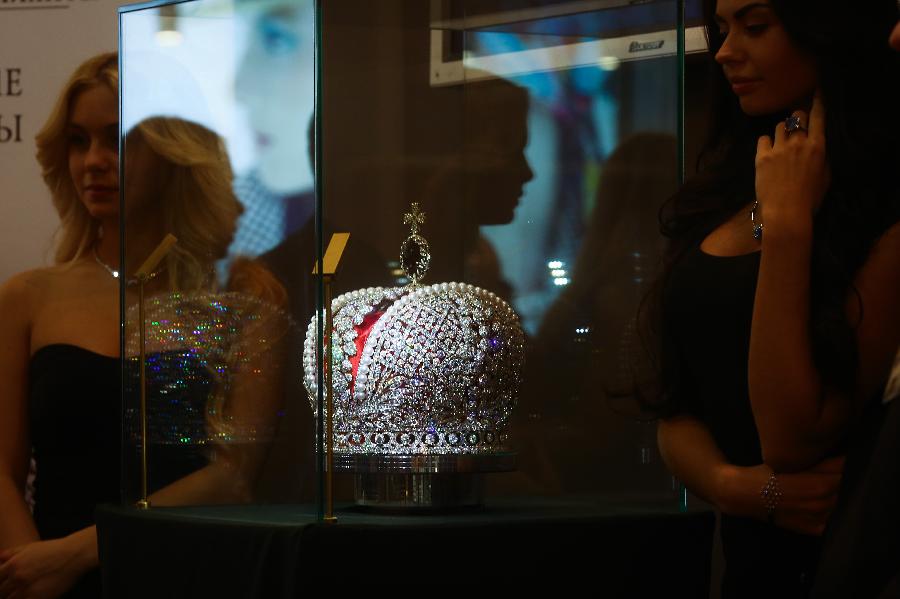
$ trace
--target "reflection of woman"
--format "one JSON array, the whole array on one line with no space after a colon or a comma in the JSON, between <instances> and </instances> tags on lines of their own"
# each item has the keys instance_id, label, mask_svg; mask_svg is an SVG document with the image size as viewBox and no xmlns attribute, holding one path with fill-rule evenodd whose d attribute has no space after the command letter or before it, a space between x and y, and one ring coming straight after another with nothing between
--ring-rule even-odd
<instances>
[{"instance_id":1,"label":"reflection of woman","mask_svg":"<svg viewBox=\"0 0 900 599\"><path fill-rule=\"evenodd\" d=\"M118 270L119 224L117 56L109 53L87 61L73 74L44 129L37 135L38 159L62 222L55 266L21 273L3 285L0 296L4 318L0 328L0 367L5 391L0 399L0 546L0 596L39 596L98 597L97 538L92 522L95 505L120 500L121 440L118 271L131 278L137 262L157 244L163 233L173 229L181 236L181 246L148 285L149 293L172 289L195 290L207 284L212 263L228 243L239 208L227 185L231 175L216 137L198 127L149 122L131 140L133 165L128 166L129 216L135 226L129 230L129 264ZM176 481L151 496L156 505L244 499L246 465L252 461L225 448L220 459ZM31 447L37 464L33 517L21 497ZM191 186L185 171L212 185L204 187ZM229 409L229 423L244 420L239 409ZM173 191L163 199L150 192ZM178 143L159 143L171 135ZM167 209L153 209L164 199Z\"/></svg>"},{"instance_id":2,"label":"reflection of woman","mask_svg":"<svg viewBox=\"0 0 900 599\"><path fill-rule=\"evenodd\" d=\"M624 141L603 165L596 207L568 284L544 317L535 340L523 403L523 413L543 413L545 421L535 440L546 446L561 484L568 491L663 492L665 477L657 459L653 478L648 476L650 456L645 449L653 440L638 439L642 435L652 437L652 426L635 421L633 401L635 389L643 369L638 369L637 356L641 354L636 324L638 308L660 259L662 244L657 218L659 207L677 186L676 139L661 133L640 133Z\"/></svg>"},{"instance_id":3,"label":"reflection of woman","mask_svg":"<svg viewBox=\"0 0 900 599\"><path fill-rule=\"evenodd\" d=\"M283 287L258 263L239 258L231 264L227 289L218 289L214 263L226 255L241 208L231 188L232 174L222 138L199 124L172 117L154 117L138 123L126 137L125 223L134 223L126 229L126 273L136 269L167 231L179 239L144 289L148 297L146 347L149 365L148 394L166 399L150 406L151 487L160 488L189 473L166 490L175 502L192 501L198 492L216 491L215 502L249 500L251 482L262 458L263 441L271 435L277 405L280 361L278 353L287 322L281 310L286 301ZM134 365L140 339L134 293L126 295L125 349L130 364ZM138 394L136 368L126 369L126 438L135 441ZM207 466L211 453L216 458Z\"/></svg>"},{"instance_id":4,"label":"reflection of woman","mask_svg":"<svg viewBox=\"0 0 900 599\"><path fill-rule=\"evenodd\" d=\"M499 260L492 245L480 235L479 227L506 224L512 221L525 186L534 176L524 153L528 139L527 119L529 107L528 93L525 89L499 77L466 84L461 87L433 91L434 97L449 103L450 114L446 114L439 131L442 135L434 134L436 125L431 125L432 134L418 141L437 155L423 168L410 168L408 182L419 176L423 178L421 200L427 219L423 229L434 257L428 277L433 281L464 280L497 293L508 300L510 289L501 276ZM427 105L420 116L431 121L435 107Z\"/></svg>"},{"instance_id":5,"label":"reflection of woman","mask_svg":"<svg viewBox=\"0 0 900 599\"><path fill-rule=\"evenodd\" d=\"M897 10L894 0L874 1L848 8L835 3L770 1L713 0L706 1L707 32L721 72L718 76L719 110L706 167L673 198L663 224L672 241L662 286L663 370L669 417L659 426L659 445L670 468L695 493L713 502L723 513L721 530L726 563L723 591L726 596L765 595L802 596L815 562L820 534L833 503L842 465L842 440L860 407L882 384L900 336L900 275L900 201L893 171L898 163L898 63L883 43ZM855 121L863 114L877 126L860 128Z\"/></svg>"},{"instance_id":6,"label":"reflection of woman","mask_svg":"<svg viewBox=\"0 0 900 599\"><path fill-rule=\"evenodd\" d=\"M156 287L182 291L208 289L215 284L212 262L225 256L234 234L235 224L241 212L241 207L231 188L231 170L222 140L213 132L198 124L175 118L155 117L139 122L126 137L126 222L130 224L126 232L126 270L134 270L155 247L165 232L173 233L180 240L167 256L161 280L154 283Z\"/></svg>"}]
</instances>

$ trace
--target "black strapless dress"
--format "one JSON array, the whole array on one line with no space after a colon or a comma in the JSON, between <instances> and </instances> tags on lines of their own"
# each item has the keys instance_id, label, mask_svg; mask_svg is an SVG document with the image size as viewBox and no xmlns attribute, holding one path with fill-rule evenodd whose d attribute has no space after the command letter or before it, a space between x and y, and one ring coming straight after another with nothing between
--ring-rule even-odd
<instances>
[{"instance_id":1,"label":"black strapless dress","mask_svg":"<svg viewBox=\"0 0 900 599\"><path fill-rule=\"evenodd\" d=\"M29 427L37 471L34 486L34 519L41 539L62 537L94 524L94 510L98 504L133 501L136 475L123 480L123 475L136 474L138 446L135 437L137 367L128 365L125 392L129 405L123 405L120 358L105 356L70 344L53 344L41 348L31 357L29 373ZM148 394L151 399L150 485L152 489L160 488L206 464L205 448L201 441L205 437L204 408L211 386L211 379L199 359L186 352L173 351L148 355ZM94 571L85 576L65 599L100 597L100 572ZM123 455L130 460L123 469ZM129 434L123 435L123 420Z\"/></svg>"},{"instance_id":2,"label":"black strapless dress","mask_svg":"<svg viewBox=\"0 0 900 599\"><path fill-rule=\"evenodd\" d=\"M34 518L41 539L62 537L93 524L95 506L101 503L116 503L120 501L121 477L121 372L119 359L95 353L73 345L55 344L40 348L31 358L29 374L29 403L31 440L38 471L34 484ZM89 572L67 595L66 599L96 598L100 596L100 571Z\"/></svg>"},{"instance_id":3,"label":"black strapless dress","mask_svg":"<svg viewBox=\"0 0 900 599\"><path fill-rule=\"evenodd\" d=\"M31 438L36 464L34 517L41 539L62 537L94 523L94 507L100 503L120 502L121 476L121 389L120 362L118 358L101 355L76 346L56 344L42 347L31 358L29 377L30 423Z\"/></svg>"}]
</instances>

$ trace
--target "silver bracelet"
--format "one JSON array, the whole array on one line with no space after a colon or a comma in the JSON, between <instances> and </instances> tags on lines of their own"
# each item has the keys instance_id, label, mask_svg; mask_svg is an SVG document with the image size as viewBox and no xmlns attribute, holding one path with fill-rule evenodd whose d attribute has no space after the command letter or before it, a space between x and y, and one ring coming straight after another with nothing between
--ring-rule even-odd
<instances>
[{"instance_id":1,"label":"silver bracelet","mask_svg":"<svg viewBox=\"0 0 900 599\"><path fill-rule=\"evenodd\" d=\"M779 486L775 472L772 472L769 477L766 483L760 491L760 496L767 513L767 518L770 523L774 523L774 514L777 507L783 494Z\"/></svg>"}]
</instances>

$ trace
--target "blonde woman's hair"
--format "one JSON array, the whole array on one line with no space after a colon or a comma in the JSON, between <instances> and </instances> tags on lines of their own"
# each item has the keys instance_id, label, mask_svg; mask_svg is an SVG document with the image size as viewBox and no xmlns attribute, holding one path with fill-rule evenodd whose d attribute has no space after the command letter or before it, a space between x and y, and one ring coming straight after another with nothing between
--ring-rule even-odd
<instances>
[{"instance_id":1,"label":"blonde woman's hair","mask_svg":"<svg viewBox=\"0 0 900 599\"><path fill-rule=\"evenodd\" d=\"M64 86L48 119L35 138L37 149L36 157L41 167L43 178L51 193L53 204L60 218L60 224L56 236L55 262L59 264L76 260L97 241L100 226L90 215L79 199L68 168L68 152L67 129L73 101L82 91L97 86L105 87L118 95L118 56L114 52L97 55L82 63L74 72Z\"/></svg>"},{"instance_id":2,"label":"blonde woman's hair","mask_svg":"<svg viewBox=\"0 0 900 599\"><path fill-rule=\"evenodd\" d=\"M222 137L202 125L175 117L151 117L139 123L127 134L125 144L127 157L129 145L143 143L160 159L152 175L160 183L158 203L149 209L159 211L164 229L161 233L171 233L179 239L167 258L166 267L171 288L180 291L197 290L210 287L215 279L214 262L225 256L234 234L238 218L243 209L232 188L233 173ZM130 173L126 157L126 179Z\"/></svg>"}]
</instances>

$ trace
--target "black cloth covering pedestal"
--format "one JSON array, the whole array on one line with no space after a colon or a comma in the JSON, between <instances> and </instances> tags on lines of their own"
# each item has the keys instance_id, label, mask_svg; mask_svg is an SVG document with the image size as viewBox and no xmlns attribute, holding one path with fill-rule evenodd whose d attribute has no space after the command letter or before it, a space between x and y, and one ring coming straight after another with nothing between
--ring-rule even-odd
<instances>
[{"instance_id":1,"label":"black cloth covering pedestal","mask_svg":"<svg viewBox=\"0 0 900 599\"><path fill-rule=\"evenodd\" d=\"M589 584L590 594L611 597L708 597L714 514L708 511L680 512L676 506L639 508L622 504L559 500L495 501L480 511L438 515L383 515L346 508L337 511L338 524L319 524L309 506L252 506L153 508L143 511L131 507L101 506L96 513L104 594L109 599L227 597L276 599L303 596L324 584L338 591L394 587L402 597L445 587L477 589L541 581L564 585Z\"/></svg>"}]
</instances>

